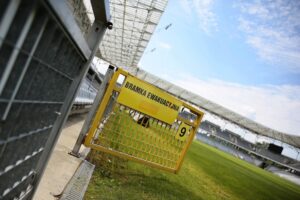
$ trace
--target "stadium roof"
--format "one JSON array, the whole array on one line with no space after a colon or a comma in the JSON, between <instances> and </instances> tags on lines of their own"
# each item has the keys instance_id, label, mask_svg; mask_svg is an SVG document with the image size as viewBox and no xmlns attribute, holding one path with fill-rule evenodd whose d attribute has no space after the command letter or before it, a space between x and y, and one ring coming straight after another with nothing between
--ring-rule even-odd
<instances>
[{"instance_id":1,"label":"stadium roof","mask_svg":"<svg viewBox=\"0 0 300 200\"><path fill-rule=\"evenodd\" d=\"M130 0L124 1L114 0L110 0L110 9L113 26L113 30L107 30L100 46L100 57L116 66L123 66L136 67L162 15L167 4L167 0Z\"/></svg>"},{"instance_id":2,"label":"stadium roof","mask_svg":"<svg viewBox=\"0 0 300 200\"><path fill-rule=\"evenodd\" d=\"M300 148L300 137L277 131L260 124L238 114L191 92L177 86L138 68L137 65L154 31L167 4L167 0L126 0L122 1L116 0L110 0L110 10L113 26L113 30L107 30L100 47L100 53L99 57L107 61L113 65L124 68L128 71L136 75L140 78L188 102L207 111L233 123L254 133L272 138L294 146ZM80 16L82 22L87 21L81 18L88 16L91 23L94 21L92 8L90 4L90 0L85 0L84 3L87 11L85 16L80 13L75 13L76 9L74 7L74 14ZM73 1L75 2L73 6L80 6L77 1ZM81 23L81 26L83 26L87 23ZM82 27L83 30L88 28Z\"/></svg>"}]
</instances>

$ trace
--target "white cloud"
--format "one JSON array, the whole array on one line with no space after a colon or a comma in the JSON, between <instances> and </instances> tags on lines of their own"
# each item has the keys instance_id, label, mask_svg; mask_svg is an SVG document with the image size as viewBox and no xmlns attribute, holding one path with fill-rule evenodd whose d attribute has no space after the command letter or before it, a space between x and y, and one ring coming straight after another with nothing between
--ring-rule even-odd
<instances>
[{"instance_id":1,"label":"white cloud","mask_svg":"<svg viewBox=\"0 0 300 200\"><path fill-rule=\"evenodd\" d=\"M198 20L200 29L206 33L206 34L210 35L212 32L217 30L217 22L215 14L212 12L214 1L215 0L180 0L180 4L185 13L189 16L191 16L196 15Z\"/></svg>"},{"instance_id":2,"label":"white cloud","mask_svg":"<svg viewBox=\"0 0 300 200\"><path fill-rule=\"evenodd\" d=\"M193 11L192 12L193 2L189 0L180 0L180 4L183 9L184 10L186 14L191 15L191 14Z\"/></svg>"},{"instance_id":3,"label":"white cloud","mask_svg":"<svg viewBox=\"0 0 300 200\"><path fill-rule=\"evenodd\" d=\"M159 45L159 47L166 49L170 49L173 47L169 44L164 42L160 42Z\"/></svg>"},{"instance_id":4,"label":"white cloud","mask_svg":"<svg viewBox=\"0 0 300 200\"><path fill-rule=\"evenodd\" d=\"M299 116L300 106L300 86L284 85L281 86L267 85L259 87L257 86L249 86L233 83L217 80L204 81L196 78L190 75L186 75L175 79L173 78L168 80L179 86L187 89L199 95L238 113L257 122L279 131L282 131L287 133L300 135L300 120Z\"/></svg>"},{"instance_id":5,"label":"white cloud","mask_svg":"<svg viewBox=\"0 0 300 200\"><path fill-rule=\"evenodd\" d=\"M280 64L290 71L296 73L300 73L300 5L300 1L277 0L275 1L257 1L250 3L248 2L239 4L239 7L242 14L239 19L240 29L245 32L248 44L257 50L258 55L263 59L273 64Z\"/></svg>"}]
</instances>

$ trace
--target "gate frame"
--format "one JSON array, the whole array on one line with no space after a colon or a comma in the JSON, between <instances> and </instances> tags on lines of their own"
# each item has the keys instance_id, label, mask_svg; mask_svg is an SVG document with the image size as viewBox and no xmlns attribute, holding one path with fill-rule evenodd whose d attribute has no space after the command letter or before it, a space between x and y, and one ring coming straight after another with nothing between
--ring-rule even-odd
<instances>
[{"instance_id":1,"label":"gate frame","mask_svg":"<svg viewBox=\"0 0 300 200\"><path fill-rule=\"evenodd\" d=\"M120 68L117 68L114 73L105 92L101 102L98 107L97 111L92 111L95 112L95 116L82 143L87 147L98 150L126 159L136 161L140 163L154 167L163 170L174 173L178 173L182 165L183 161L188 149L193 141L194 137L204 115L204 113L181 100L182 102L182 106L190 110L192 113L197 115L197 119L193 123L183 118L178 115L176 119L177 119L192 127L190 132L191 134L180 155L175 169L167 167L162 166L158 164L146 161L142 159L120 152L114 150L110 150L106 148L92 143L93 141L95 131L97 128L104 115L106 107L108 104L112 94L114 90L115 91L120 93L122 88L118 88L116 84L120 74L121 75L125 76L124 83L127 76L131 76L136 78L146 83L152 85L145 81L138 78L126 71ZM159 88L160 90L164 89Z\"/></svg>"}]
</instances>

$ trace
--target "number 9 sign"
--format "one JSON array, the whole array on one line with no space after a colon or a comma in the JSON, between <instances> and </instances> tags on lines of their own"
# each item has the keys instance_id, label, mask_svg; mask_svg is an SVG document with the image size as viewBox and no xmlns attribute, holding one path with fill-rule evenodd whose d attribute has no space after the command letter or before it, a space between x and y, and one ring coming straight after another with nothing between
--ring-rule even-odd
<instances>
[{"instance_id":1,"label":"number 9 sign","mask_svg":"<svg viewBox=\"0 0 300 200\"><path fill-rule=\"evenodd\" d=\"M180 127L179 128L175 137L177 139L181 141L185 141L187 137L188 134L189 136L189 132L190 126L184 123L181 123Z\"/></svg>"}]
</instances>

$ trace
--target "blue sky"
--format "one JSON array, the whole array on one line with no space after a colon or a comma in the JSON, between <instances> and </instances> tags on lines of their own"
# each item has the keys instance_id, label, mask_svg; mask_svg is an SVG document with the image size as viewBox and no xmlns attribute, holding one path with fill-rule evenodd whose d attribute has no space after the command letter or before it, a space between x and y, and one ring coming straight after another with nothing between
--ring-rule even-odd
<instances>
[{"instance_id":1,"label":"blue sky","mask_svg":"<svg viewBox=\"0 0 300 200\"><path fill-rule=\"evenodd\" d=\"M198 94L269 127L292 134L300 135L300 118L298 114L300 110L300 1L277 0L271 1L234 1L212 0L169 0L166 10L138 66L149 72ZM172 26L166 30L163 28L171 22ZM151 52L154 47L155 51Z\"/></svg>"}]
</instances>

